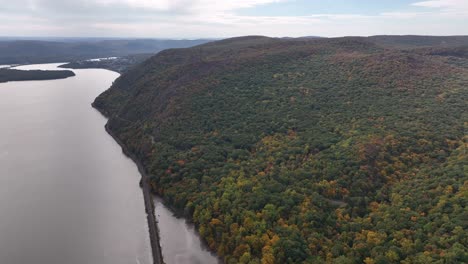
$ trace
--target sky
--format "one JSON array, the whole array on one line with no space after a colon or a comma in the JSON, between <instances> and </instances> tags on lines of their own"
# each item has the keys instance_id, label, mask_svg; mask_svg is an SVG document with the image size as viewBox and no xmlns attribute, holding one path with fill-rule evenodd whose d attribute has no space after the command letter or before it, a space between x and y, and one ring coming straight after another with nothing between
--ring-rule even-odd
<instances>
[{"instance_id":1,"label":"sky","mask_svg":"<svg viewBox=\"0 0 468 264\"><path fill-rule=\"evenodd\" d=\"M468 0L0 0L0 36L73 37L120 37L193 39L198 38L219 38L248 35L262 35L276 37L323 36L323 37L415 34L420 35L468 35Z\"/></svg>"}]
</instances>

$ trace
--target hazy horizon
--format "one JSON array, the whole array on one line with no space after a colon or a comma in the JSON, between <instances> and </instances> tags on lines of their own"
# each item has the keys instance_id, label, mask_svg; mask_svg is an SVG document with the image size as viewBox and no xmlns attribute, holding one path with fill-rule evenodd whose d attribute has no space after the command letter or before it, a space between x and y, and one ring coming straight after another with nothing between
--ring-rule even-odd
<instances>
[{"instance_id":1,"label":"hazy horizon","mask_svg":"<svg viewBox=\"0 0 468 264\"><path fill-rule=\"evenodd\" d=\"M378 34L376 35L347 35L331 37L319 36L299 36L295 37L287 36L278 36L280 37L261 35L241 35L229 36L221 38L209 37L178 38L146 37L132 37L128 36L116 37L83 36L16 36L0 36L0 41L17 40L33 40L44 41L77 40L75 41L84 40L93 40L97 41L106 40L211 40L213 41L231 38L243 37L252 36L259 36L271 38L337 38L356 37L360 37L367 38L365 37L384 36L402 36L435 37L463 37L468 36L468 34L462 35L421 35L411 34L403 35Z\"/></svg>"}]
</instances>

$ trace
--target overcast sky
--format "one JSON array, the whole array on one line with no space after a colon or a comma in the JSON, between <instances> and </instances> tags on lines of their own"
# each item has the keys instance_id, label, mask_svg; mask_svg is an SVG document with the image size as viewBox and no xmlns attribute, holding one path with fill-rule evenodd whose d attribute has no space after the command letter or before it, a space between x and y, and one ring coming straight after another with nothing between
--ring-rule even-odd
<instances>
[{"instance_id":1,"label":"overcast sky","mask_svg":"<svg viewBox=\"0 0 468 264\"><path fill-rule=\"evenodd\" d=\"M140 37L173 38L215 38L248 35L285 36L335 36L393 34L448 35L468 35L468 0L433 0L429 1L419 0L0 0L0 36L91 37Z\"/></svg>"}]
</instances>

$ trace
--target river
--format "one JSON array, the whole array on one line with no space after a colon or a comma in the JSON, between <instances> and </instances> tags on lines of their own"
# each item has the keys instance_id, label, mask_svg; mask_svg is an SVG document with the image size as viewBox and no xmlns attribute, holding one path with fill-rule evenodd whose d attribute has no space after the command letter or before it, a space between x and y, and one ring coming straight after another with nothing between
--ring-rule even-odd
<instances>
[{"instance_id":1,"label":"river","mask_svg":"<svg viewBox=\"0 0 468 264\"><path fill-rule=\"evenodd\" d=\"M95 97L108 88L119 75L115 72L98 69L74 70L76 77L58 80L0 83L0 264L22 264L26 263L49 264L124 264L134 263L151 264L152 258L142 192L138 185L140 178L136 165L122 153L120 146L103 130L106 119L90 106ZM161 234L161 247L166 264L205 263L217 263L217 259L205 249L193 227L182 219L178 219L160 202L159 198L155 198L156 213ZM59 64L42 64L16 67L20 69L31 69L54 70Z\"/></svg>"}]
</instances>

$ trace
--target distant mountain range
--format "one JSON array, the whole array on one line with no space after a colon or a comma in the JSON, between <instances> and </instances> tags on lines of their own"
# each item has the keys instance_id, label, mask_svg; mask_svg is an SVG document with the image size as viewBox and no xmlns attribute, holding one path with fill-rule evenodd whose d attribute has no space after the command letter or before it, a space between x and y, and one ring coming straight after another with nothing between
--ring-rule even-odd
<instances>
[{"instance_id":1,"label":"distant mountain range","mask_svg":"<svg viewBox=\"0 0 468 264\"><path fill-rule=\"evenodd\" d=\"M205 39L191 40L176 40L154 39L109 39L73 38L51 39L37 40L0 38L0 64L21 64L40 63L65 62L95 58L99 57L122 56L134 54L149 53L155 54L162 50L170 48L185 48L209 42L210 40Z\"/></svg>"},{"instance_id":2,"label":"distant mountain range","mask_svg":"<svg viewBox=\"0 0 468 264\"><path fill-rule=\"evenodd\" d=\"M38 63L69 62L90 59L99 57L122 56L149 53L155 54L163 50L171 48L187 48L216 40L214 39L197 39L191 40L179 39L137 39L115 38L68 38L54 37L50 38L42 37L0 37L0 64L23 64ZM382 35L362 38L382 46L395 48L406 49L421 47L450 47L468 45L468 36L450 36L446 37L430 36L384 36ZM316 36L306 36L298 38L290 38L286 37L281 39L288 40L323 39L322 37Z\"/></svg>"}]
</instances>

